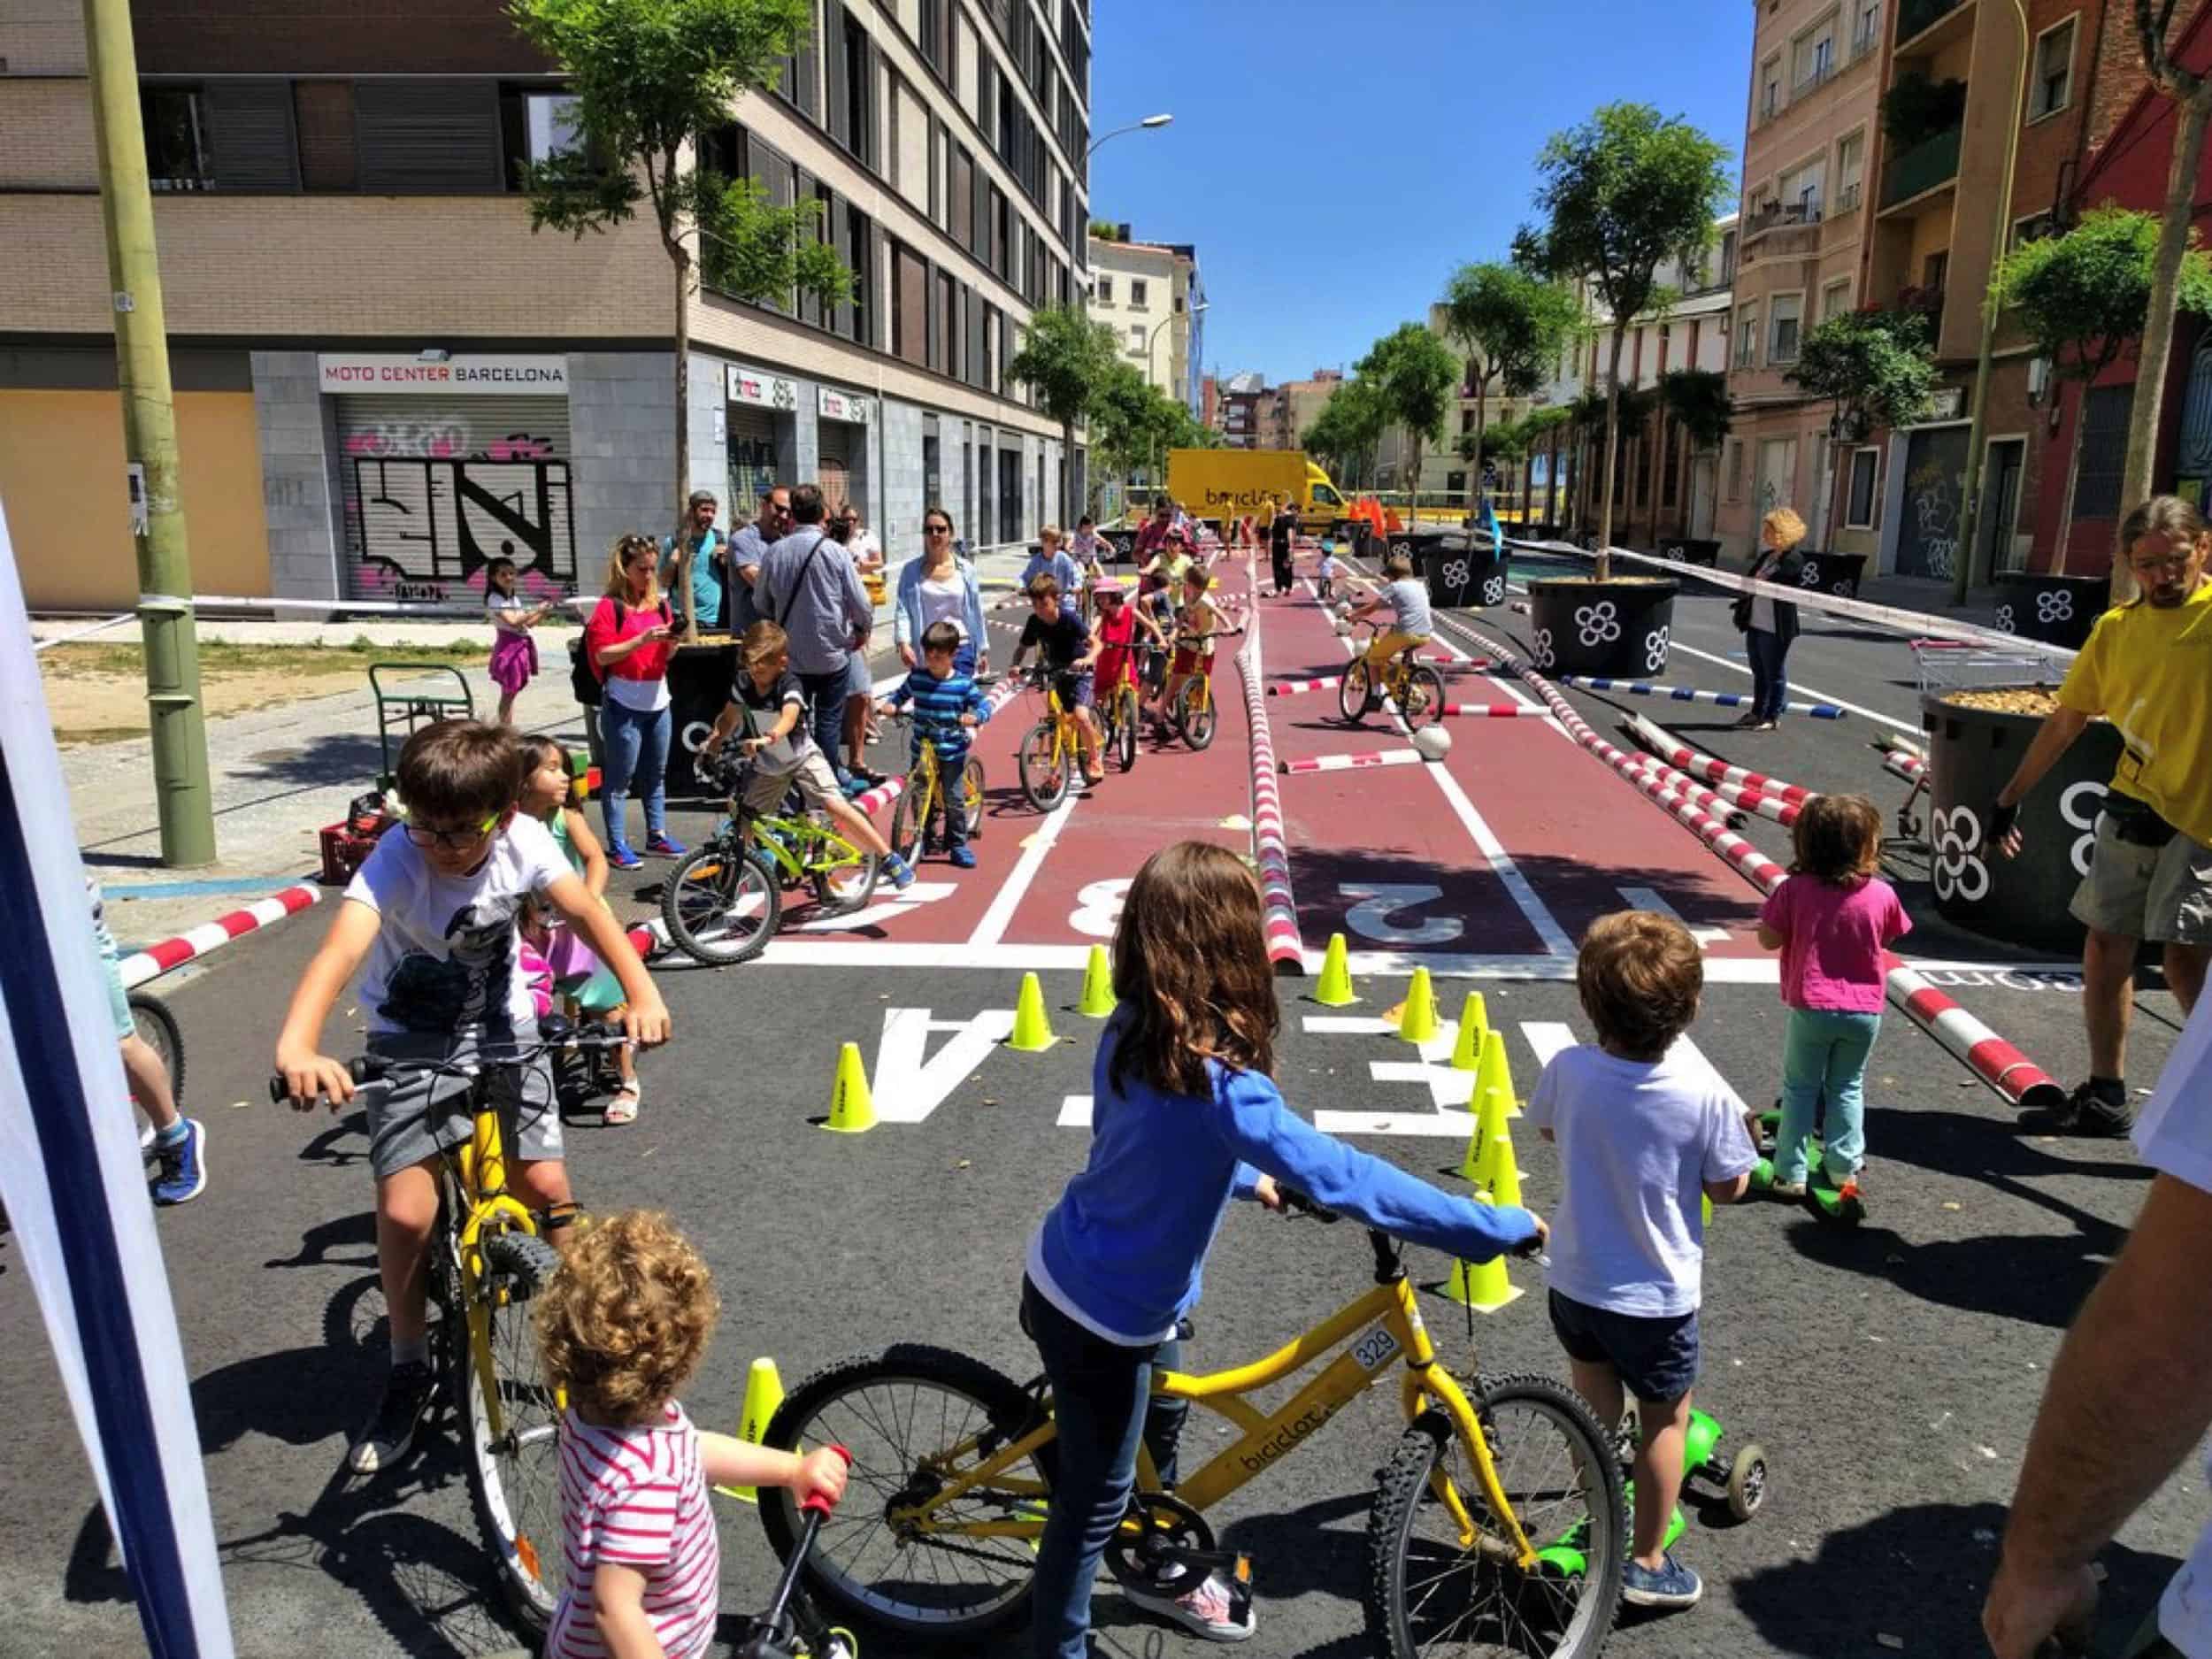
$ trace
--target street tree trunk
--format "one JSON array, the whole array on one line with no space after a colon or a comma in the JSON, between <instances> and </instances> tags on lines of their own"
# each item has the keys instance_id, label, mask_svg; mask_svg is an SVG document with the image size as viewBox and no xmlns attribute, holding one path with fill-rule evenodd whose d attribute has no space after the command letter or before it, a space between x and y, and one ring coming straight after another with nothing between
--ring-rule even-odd
<instances>
[{"instance_id":1,"label":"street tree trunk","mask_svg":"<svg viewBox=\"0 0 2212 1659\"><path fill-rule=\"evenodd\" d=\"M1625 330L1617 326L1613 332L1609 360L1602 475L1602 497L1600 512L1599 545L1596 557L1595 580L1602 581L1611 579L1610 550L1618 459L1619 367L1624 348Z\"/></svg>"},{"instance_id":2,"label":"street tree trunk","mask_svg":"<svg viewBox=\"0 0 2212 1659\"><path fill-rule=\"evenodd\" d=\"M1418 529L1418 489L1421 472L1421 442L1419 434L1408 427L1411 457L1411 472L1409 493L1409 528Z\"/></svg>"},{"instance_id":3,"label":"street tree trunk","mask_svg":"<svg viewBox=\"0 0 2212 1659\"><path fill-rule=\"evenodd\" d=\"M2174 333L2179 273L2189 246L2195 187L2208 127L2212 125L2212 82L2203 82L2174 97L2177 119L2145 330L2140 344L2120 498L2123 517L2151 495L2162 401ZM2116 545L2112 561L2112 600L2118 604L2134 596L2135 586L2125 548Z\"/></svg>"},{"instance_id":4,"label":"street tree trunk","mask_svg":"<svg viewBox=\"0 0 2212 1659\"><path fill-rule=\"evenodd\" d=\"M2083 397L2072 426L2060 520L2053 567L2055 574L2065 573L2070 528L2074 515L2079 457L2082 445L2082 413L2090 383L2085 380L2082 384ZM2116 586L2119 567L2124 561L2124 550L2122 557L2115 559L2114 580Z\"/></svg>"},{"instance_id":5,"label":"street tree trunk","mask_svg":"<svg viewBox=\"0 0 2212 1659\"><path fill-rule=\"evenodd\" d=\"M1469 530L1472 531L1478 520L1484 465L1483 442L1486 428L1486 377L1475 380L1476 421L1474 454L1471 460L1467 496Z\"/></svg>"}]
</instances>

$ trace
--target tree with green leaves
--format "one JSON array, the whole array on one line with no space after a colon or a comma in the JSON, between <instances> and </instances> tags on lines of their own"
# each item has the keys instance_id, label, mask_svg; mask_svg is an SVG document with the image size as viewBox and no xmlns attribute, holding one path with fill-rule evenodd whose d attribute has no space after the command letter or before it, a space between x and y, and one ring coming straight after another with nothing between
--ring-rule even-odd
<instances>
[{"instance_id":1,"label":"tree with green leaves","mask_svg":"<svg viewBox=\"0 0 2212 1659\"><path fill-rule=\"evenodd\" d=\"M1118 343L1111 327L1094 321L1079 307L1049 307L1034 313L1026 327L1020 349L1007 365L1008 378L1034 392L1041 408L1062 425L1061 502L1070 510L1076 425L1087 419L1093 400L1119 357Z\"/></svg>"},{"instance_id":2,"label":"tree with green leaves","mask_svg":"<svg viewBox=\"0 0 2212 1659\"><path fill-rule=\"evenodd\" d=\"M1920 311L1865 309L1833 316L1807 331L1801 339L1799 357L1785 378L1815 396L1831 400L1835 404L1834 436L1842 442L1859 442L1875 428L1907 426L1921 418L1932 403L1936 383L1929 317Z\"/></svg>"},{"instance_id":3,"label":"tree with green leaves","mask_svg":"<svg viewBox=\"0 0 2212 1659\"><path fill-rule=\"evenodd\" d=\"M1410 447L1409 495L1412 524L1417 526L1422 443L1440 441L1444 419L1462 366L1443 342L1424 326L1409 322L1376 342L1354 368L1360 379L1371 382L1389 422L1405 429Z\"/></svg>"},{"instance_id":4,"label":"tree with green leaves","mask_svg":"<svg viewBox=\"0 0 2212 1659\"><path fill-rule=\"evenodd\" d=\"M833 305L851 299L852 276L821 238L818 204L779 209L753 179L729 179L699 162L707 135L730 119L734 103L750 90L772 88L810 24L810 0L511 0L509 12L520 34L560 65L576 97L572 144L521 170L534 229L603 233L631 219L646 200L674 272L674 505L680 525L689 488L689 303L697 275L740 300L790 305L795 291ZM695 632L685 540L675 593L687 636Z\"/></svg>"},{"instance_id":5,"label":"tree with green leaves","mask_svg":"<svg viewBox=\"0 0 2212 1659\"><path fill-rule=\"evenodd\" d=\"M1388 423L1388 414L1373 383L1356 378L1339 385L1300 439L1302 449L1328 465L1348 488L1371 479L1379 442Z\"/></svg>"},{"instance_id":6,"label":"tree with green leaves","mask_svg":"<svg viewBox=\"0 0 2212 1659\"><path fill-rule=\"evenodd\" d=\"M1670 369L1662 376L1658 389L1661 408L1683 428L1694 449L1714 449L1726 436L1732 426L1732 403L1724 372L1686 368Z\"/></svg>"},{"instance_id":7,"label":"tree with green leaves","mask_svg":"<svg viewBox=\"0 0 2212 1659\"><path fill-rule=\"evenodd\" d=\"M1623 349L1628 332L1642 318L1664 318L1677 296L1657 279L1663 267L1695 270L1713 240L1713 222L1734 195L1727 149L1679 118L1664 118L1651 105L1624 102L1601 106L1587 123L1551 137L1539 157L1536 205L1547 217L1541 227L1524 227L1514 241L1517 265L1561 280L1586 280L1609 315L1609 405L1617 405ZM1620 448L1609 416L1595 577L1601 581L1611 577L1609 549Z\"/></svg>"},{"instance_id":8,"label":"tree with green leaves","mask_svg":"<svg viewBox=\"0 0 2212 1659\"><path fill-rule=\"evenodd\" d=\"M1475 396L1474 454L1480 455L1487 421L1487 396L1494 382L1506 396L1526 396L1536 389L1563 349L1578 337L1585 324L1580 302L1570 287L1509 264L1487 262L1465 265L1451 279L1442 303L1448 332L1466 355L1466 373ZM1471 509L1479 498L1479 468L1471 471L1468 498Z\"/></svg>"},{"instance_id":9,"label":"tree with green leaves","mask_svg":"<svg viewBox=\"0 0 2212 1659\"><path fill-rule=\"evenodd\" d=\"M2088 388L2145 332L2156 280L2160 242L2160 222L2149 213L2108 206L2091 211L2066 234L2025 242L2001 259L1993 278L1987 304L2015 314L2057 377ZM2174 304L2200 314L2212 309L2212 259L2193 247L2185 250L2173 286ZM2055 568L2063 571L2072 518L2083 424L2078 417L2073 425Z\"/></svg>"}]
</instances>

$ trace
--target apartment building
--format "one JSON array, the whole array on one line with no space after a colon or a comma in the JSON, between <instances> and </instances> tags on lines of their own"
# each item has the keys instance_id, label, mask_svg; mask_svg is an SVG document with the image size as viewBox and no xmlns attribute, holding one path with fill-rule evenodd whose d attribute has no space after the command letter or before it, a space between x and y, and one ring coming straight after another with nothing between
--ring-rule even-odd
<instances>
[{"instance_id":1,"label":"apartment building","mask_svg":"<svg viewBox=\"0 0 2212 1659\"><path fill-rule=\"evenodd\" d=\"M1780 0L1757 5L1744 143L1743 192L1726 365L1734 414L1712 533L1732 556L1749 553L1764 511L1786 504L1829 533L1818 545L1850 551L1870 552L1878 530L1879 451L1839 442L1830 430L1832 406L1809 397L1788 380L1805 330L1860 304L1871 211L1867 188L1879 127L1887 0ZM1839 469L1845 472L1843 511L1831 513Z\"/></svg>"},{"instance_id":2,"label":"apartment building","mask_svg":"<svg viewBox=\"0 0 2212 1659\"><path fill-rule=\"evenodd\" d=\"M1277 394L1271 405L1271 422L1262 447L1282 449L1302 449L1303 434L1314 424L1335 391L1344 383L1345 376L1340 369L1317 368L1310 378L1283 382L1276 390Z\"/></svg>"},{"instance_id":3,"label":"apartment building","mask_svg":"<svg viewBox=\"0 0 2212 1659\"><path fill-rule=\"evenodd\" d=\"M1268 395L1262 374L1248 372L1233 374L1220 384L1221 429L1226 447L1243 449L1268 447L1262 438L1262 411Z\"/></svg>"},{"instance_id":4,"label":"apartment building","mask_svg":"<svg viewBox=\"0 0 2212 1659\"><path fill-rule=\"evenodd\" d=\"M595 588L616 534L672 526L676 508L672 270L647 220L582 239L531 232L516 165L562 146L567 110L560 72L514 33L498 0L389 0L376 8L275 8L250 0L134 0L133 12L179 411L182 484L200 591L314 598L464 596L490 557L514 557L534 593ZM857 287L849 304L749 303L707 288L689 296L689 486L746 506L769 479L813 479L859 503L894 555L913 542L926 503L942 502L976 542L1022 538L1063 511L1059 432L1004 376L1030 311L1085 290L1089 8L1079 0L817 0L813 29L774 89L742 98L708 159L761 181L777 202L814 201ZM136 592L122 492L91 483L120 469L120 432L81 10L72 0L24 0L0 15L0 484L35 605L125 604Z\"/></svg>"},{"instance_id":5,"label":"apartment building","mask_svg":"<svg viewBox=\"0 0 2212 1659\"><path fill-rule=\"evenodd\" d=\"M1130 225L1122 224L1115 238L1089 237L1090 315L1114 330L1125 357L1162 393L1184 403L1196 419L1202 411L1203 313L1207 307L1195 247L1133 241Z\"/></svg>"}]
</instances>

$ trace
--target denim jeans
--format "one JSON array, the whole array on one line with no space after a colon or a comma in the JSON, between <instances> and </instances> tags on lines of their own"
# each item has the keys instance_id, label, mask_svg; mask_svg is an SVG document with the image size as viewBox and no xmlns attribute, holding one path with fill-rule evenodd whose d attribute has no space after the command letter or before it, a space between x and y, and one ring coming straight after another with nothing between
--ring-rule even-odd
<instances>
[{"instance_id":1,"label":"denim jeans","mask_svg":"<svg viewBox=\"0 0 2212 1659\"><path fill-rule=\"evenodd\" d=\"M1794 1183L1804 1181L1808 1160L1805 1148L1821 1098L1825 1097L1823 1165L1832 1183L1838 1186L1859 1170L1864 1159L1863 1084L1865 1066L1881 1025L1881 1014L1791 1009L1786 1021L1782 1108L1774 1157L1775 1178Z\"/></svg>"},{"instance_id":2,"label":"denim jeans","mask_svg":"<svg viewBox=\"0 0 2212 1659\"><path fill-rule=\"evenodd\" d=\"M1022 1306L1023 1322L1040 1350L1052 1388L1056 1435L1045 1461L1053 1494L1037 1556L1030 1651L1034 1659L1086 1659L1093 1584L1104 1549L1127 1509L1141 1440L1149 1446L1163 1485L1171 1485L1176 1472L1172 1435L1179 1434L1186 1404L1147 1414L1153 1370L1178 1368L1180 1346L1172 1340L1154 1347L1128 1347L1106 1341L1062 1313L1025 1279Z\"/></svg>"},{"instance_id":3,"label":"denim jeans","mask_svg":"<svg viewBox=\"0 0 2212 1659\"><path fill-rule=\"evenodd\" d=\"M809 706L811 733L818 747L843 782L847 772L839 757L843 754L843 714L848 694L849 665L843 664L829 672L802 674L798 677Z\"/></svg>"},{"instance_id":4,"label":"denim jeans","mask_svg":"<svg viewBox=\"0 0 2212 1659\"><path fill-rule=\"evenodd\" d=\"M599 721L605 764L603 783L603 819L611 846L628 846L626 825L627 798L634 782L640 784L649 839L664 833L666 764L672 718L669 707L649 712L632 710L609 698L601 707Z\"/></svg>"},{"instance_id":5,"label":"denim jeans","mask_svg":"<svg viewBox=\"0 0 2212 1659\"><path fill-rule=\"evenodd\" d=\"M1785 664L1789 642L1775 633L1755 627L1745 634L1747 654L1753 678L1753 712L1763 719L1778 719L1787 697L1787 685Z\"/></svg>"}]
</instances>

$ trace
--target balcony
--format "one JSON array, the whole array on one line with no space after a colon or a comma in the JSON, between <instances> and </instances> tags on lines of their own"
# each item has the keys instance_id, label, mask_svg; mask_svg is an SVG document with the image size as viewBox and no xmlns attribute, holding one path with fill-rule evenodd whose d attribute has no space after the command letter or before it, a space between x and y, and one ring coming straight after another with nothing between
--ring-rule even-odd
<instances>
[{"instance_id":1,"label":"balcony","mask_svg":"<svg viewBox=\"0 0 2212 1659\"><path fill-rule=\"evenodd\" d=\"M1842 187L1838 190L1834 205L1834 216L1841 217L1855 212L1862 204L1863 189L1862 182L1855 180Z\"/></svg>"},{"instance_id":2,"label":"balcony","mask_svg":"<svg viewBox=\"0 0 2212 1659\"><path fill-rule=\"evenodd\" d=\"M1902 0L1898 11L1896 40L1901 45L1918 35L1964 4L1964 0Z\"/></svg>"},{"instance_id":3,"label":"balcony","mask_svg":"<svg viewBox=\"0 0 2212 1659\"><path fill-rule=\"evenodd\" d=\"M1835 76L1838 68L1832 59L1824 59L1818 62L1802 77L1794 81L1791 94L1792 102L1795 102L1807 96L1822 85Z\"/></svg>"},{"instance_id":4,"label":"balcony","mask_svg":"<svg viewBox=\"0 0 2212 1659\"><path fill-rule=\"evenodd\" d=\"M1880 205L1885 211L1952 181L1958 173L1962 127L1953 127L1891 157L1884 169Z\"/></svg>"},{"instance_id":5,"label":"balcony","mask_svg":"<svg viewBox=\"0 0 2212 1659\"><path fill-rule=\"evenodd\" d=\"M1789 202L1770 202L1757 208L1745 219L1741 231L1741 241L1747 246L1754 239L1779 227L1815 226L1821 221L1823 209L1816 198Z\"/></svg>"}]
</instances>

